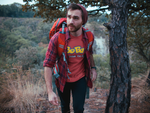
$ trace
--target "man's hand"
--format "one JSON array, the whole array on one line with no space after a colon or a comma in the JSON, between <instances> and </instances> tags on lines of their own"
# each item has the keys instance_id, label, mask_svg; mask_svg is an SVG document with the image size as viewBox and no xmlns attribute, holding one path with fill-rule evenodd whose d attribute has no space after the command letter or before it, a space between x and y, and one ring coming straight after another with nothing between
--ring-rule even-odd
<instances>
[{"instance_id":1,"label":"man's hand","mask_svg":"<svg viewBox=\"0 0 150 113\"><path fill-rule=\"evenodd\" d=\"M58 105L58 100L57 95L53 92L52 92L48 95L48 99L50 103L54 105Z\"/></svg>"},{"instance_id":2,"label":"man's hand","mask_svg":"<svg viewBox=\"0 0 150 113\"><path fill-rule=\"evenodd\" d=\"M48 67L45 67L44 70L44 75L46 83L48 95L48 99L50 103L54 105L58 105L58 102L57 95L53 92L52 87L52 68Z\"/></svg>"},{"instance_id":3,"label":"man's hand","mask_svg":"<svg viewBox=\"0 0 150 113\"><path fill-rule=\"evenodd\" d=\"M91 69L92 79L92 81L95 81L97 77L97 73L95 69Z\"/></svg>"}]
</instances>

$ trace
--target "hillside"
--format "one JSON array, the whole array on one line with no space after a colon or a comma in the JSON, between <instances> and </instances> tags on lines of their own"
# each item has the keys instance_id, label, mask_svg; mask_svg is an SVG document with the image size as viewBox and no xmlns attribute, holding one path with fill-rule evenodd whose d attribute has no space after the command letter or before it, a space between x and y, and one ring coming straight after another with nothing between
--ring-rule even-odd
<instances>
[{"instance_id":1,"label":"hillside","mask_svg":"<svg viewBox=\"0 0 150 113\"><path fill-rule=\"evenodd\" d=\"M41 43L48 44L49 40L49 32L53 24L54 23L43 23L43 19L39 18L18 18L4 17L0 17L0 24L1 40L3 41L0 43L5 46L3 47L2 45L1 49L3 50L7 50L9 53L13 54L13 52L14 52L20 48L23 47L33 46L34 47L38 46L38 43L43 42ZM106 39L107 39L106 31L105 27L102 26L101 23L99 23L95 21L96 22L88 22L86 25L86 27L94 33L95 37L99 38L102 37ZM10 45L14 45L16 46L11 46L14 48L10 50L7 45L10 40L12 41L8 44ZM16 36L15 37L15 38L12 37Z\"/></svg>"},{"instance_id":2,"label":"hillside","mask_svg":"<svg viewBox=\"0 0 150 113\"><path fill-rule=\"evenodd\" d=\"M24 12L22 10L22 5L18 3L12 3L14 4L6 5L0 5L0 17L14 17L18 18L22 17L26 18L24 17L33 17L34 16L34 12L30 11Z\"/></svg>"}]
</instances>

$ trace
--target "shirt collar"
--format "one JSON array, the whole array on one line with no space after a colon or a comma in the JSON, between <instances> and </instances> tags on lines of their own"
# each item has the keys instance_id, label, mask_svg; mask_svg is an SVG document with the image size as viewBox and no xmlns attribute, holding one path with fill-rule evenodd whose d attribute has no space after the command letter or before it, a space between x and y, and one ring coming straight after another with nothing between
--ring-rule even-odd
<instances>
[{"instance_id":1,"label":"shirt collar","mask_svg":"<svg viewBox=\"0 0 150 113\"><path fill-rule=\"evenodd\" d=\"M69 40L70 38L69 31L67 27L66 29L66 40ZM82 27L83 34L83 38L88 39L86 33L84 29Z\"/></svg>"}]
</instances>

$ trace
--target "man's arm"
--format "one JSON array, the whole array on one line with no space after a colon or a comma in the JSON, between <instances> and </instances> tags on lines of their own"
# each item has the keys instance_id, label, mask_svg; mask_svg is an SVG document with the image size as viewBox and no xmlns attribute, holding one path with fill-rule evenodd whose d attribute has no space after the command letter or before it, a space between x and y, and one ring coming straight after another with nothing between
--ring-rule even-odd
<instances>
[{"instance_id":1,"label":"man's arm","mask_svg":"<svg viewBox=\"0 0 150 113\"><path fill-rule=\"evenodd\" d=\"M91 69L92 77L92 81L95 81L97 77L97 73L95 68L93 68ZM94 58L93 60L93 55L91 53L90 58L91 67L95 67Z\"/></svg>"},{"instance_id":2,"label":"man's arm","mask_svg":"<svg viewBox=\"0 0 150 113\"><path fill-rule=\"evenodd\" d=\"M52 86L52 68L48 67L44 67L44 75L47 88L48 98L49 102L54 105L58 105L58 101L57 96L53 91Z\"/></svg>"}]
</instances>

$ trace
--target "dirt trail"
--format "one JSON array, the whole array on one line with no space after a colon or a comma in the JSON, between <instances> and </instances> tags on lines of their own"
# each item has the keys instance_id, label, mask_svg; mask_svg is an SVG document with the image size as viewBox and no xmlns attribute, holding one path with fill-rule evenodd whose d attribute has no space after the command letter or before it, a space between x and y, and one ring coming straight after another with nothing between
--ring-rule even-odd
<instances>
[{"instance_id":1,"label":"dirt trail","mask_svg":"<svg viewBox=\"0 0 150 113\"><path fill-rule=\"evenodd\" d=\"M97 89L94 93L94 91L92 88L90 91L90 98L88 99L86 99L84 107L85 111L84 109L84 113L104 113L106 104L107 97L108 95L108 91L110 90L106 89L102 89L98 88ZM36 110L38 111L42 111L39 113L61 113L61 109L60 105L58 106L54 106L50 104L46 101L41 101L40 104L42 104L43 107L41 109L43 110ZM73 113L72 102L71 104L71 113Z\"/></svg>"},{"instance_id":2,"label":"dirt trail","mask_svg":"<svg viewBox=\"0 0 150 113\"><path fill-rule=\"evenodd\" d=\"M94 89L91 89L90 92L90 98L88 99L86 99L84 107L85 108L84 113L105 113L105 110L107 98L109 93L109 89L105 89L97 88L97 89L95 92ZM131 94L131 101L130 106L129 113L135 113L134 111L136 110L136 113L146 113L150 113L150 108L149 106L143 107L147 104L144 105L144 103L138 103L134 101L137 100L136 96L135 96L138 92L138 87L132 85ZM40 105L41 107L41 103L43 107L41 108L42 110L37 109L38 113L61 113L61 108L59 103L59 106L55 106L51 105L48 101L39 101L41 102ZM71 113L73 113L73 111L72 104L70 106L72 107L70 107L71 109ZM142 107L137 107L137 105L140 106ZM144 109L146 110L143 110Z\"/></svg>"}]
</instances>

